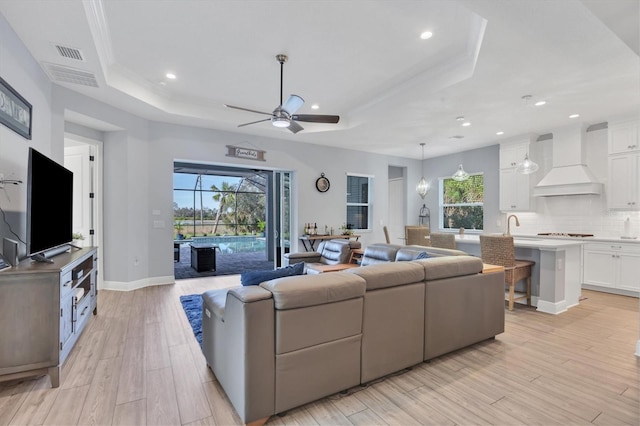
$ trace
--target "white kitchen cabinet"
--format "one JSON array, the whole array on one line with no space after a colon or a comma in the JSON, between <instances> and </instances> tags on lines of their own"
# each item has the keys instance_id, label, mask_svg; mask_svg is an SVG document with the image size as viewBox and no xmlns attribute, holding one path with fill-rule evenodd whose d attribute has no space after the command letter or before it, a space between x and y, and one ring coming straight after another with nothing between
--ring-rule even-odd
<instances>
[{"instance_id":1,"label":"white kitchen cabinet","mask_svg":"<svg viewBox=\"0 0 640 426\"><path fill-rule=\"evenodd\" d=\"M640 152L635 153L610 155L608 167L609 175L607 185L607 204L610 209L625 210L640 210L640 171Z\"/></svg>"},{"instance_id":2,"label":"white kitchen cabinet","mask_svg":"<svg viewBox=\"0 0 640 426\"><path fill-rule=\"evenodd\" d=\"M517 165L523 161L529 149L529 141L500 144L500 175L499 207L501 211L527 211L532 209L531 188L531 175L522 174L517 172Z\"/></svg>"},{"instance_id":3,"label":"white kitchen cabinet","mask_svg":"<svg viewBox=\"0 0 640 426\"><path fill-rule=\"evenodd\" d=\"M500 169L513 168L524 161L524 157L528 152L529 146L529 142L518 142L511 144L501 144L500 149Z\"/></svg>"},{"instance_id":4,"label":"white kitchen cabinet","mask_svg":"<svg viewBox=\"0 0 640 426\"><path fill-rule=\"evenodd\" d=\"M609 154L616 154L640 151L639 132L639 126L637 120L628 120L630 121L610 122L608 128L609 150Z\"/></svg>"},{"instance_id":5,"label":"white kitchen cabinet","mask_svg":"<svg viewBox=\"0 0 640 426\"><path fill-rule=\"evenodd\" d=\"M515 168L500 169L500 211L526 211L530 209L530 194L529 175L525 175L517 172Z\"/></svg>"},{"instance_id":6,"label":"white kitchen cabinet","mask_svg":"<svg viewBox=\"0 0 640 426\"><path fill-rule=\"evenodd\" d=\"M613 243L590 243L584 245L583 252L583 284L592 285L602 288L625 290L640 294L640 276L638 273L640 266L640 245L635 244Z\"/></svg>"}]
</instances>

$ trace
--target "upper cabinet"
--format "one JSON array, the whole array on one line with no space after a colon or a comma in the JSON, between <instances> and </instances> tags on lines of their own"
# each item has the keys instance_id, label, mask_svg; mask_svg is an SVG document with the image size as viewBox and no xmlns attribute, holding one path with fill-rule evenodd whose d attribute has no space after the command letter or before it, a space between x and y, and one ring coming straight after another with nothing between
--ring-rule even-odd
<instances>
[{"instance_id":1,"label":"upper cabinet","mask_svg":"<svg viewBox=\"0 0 640 426\"><path fill-rule=\"evenodd\" d=\"M528 155L530 139L523 140L500 144L500 175L500 197L499 205L501 211L526 211L530 210L534 207L531 196L532 182L531 175L522 174L517 172L517 165L523 162L526 154Z\"/></svg>"},{"instance_id":2,"label":"upper cabinet","mask_svg":"<svg viewBox=\"0 0 640 426\"><path fill-rule=\"evenodd\" d=\"M640 152L634 152L636 153L609 155L609 176L607 184L607 203L609 208L619 210L640 210L640 183L638 182L640 178Z\"/></svg>"},{"instance_id":3,"label":"upper cabinet","mask_svg":"<svg viewBox=\"0 0 640 426\"><path fill-rule=\"evenodd\" d=\"M640 159L640 149L638 125L638 120L626 120L628 121L609 122L609 154L608 165L607 200L608 208L620 210L640 210Z\"/></svg>"},{"instance_id":4,"label":"upper cabinet","mask_svg":"<svg viewBox=\"0 0 640 426\"><path fill-rule=\"evenodd\" d=\"M639 135L638 124L638 120L627 120L629 121L610 122L608 126L609 154L617 154L640 151Z\"/></svg>"},{"instance_id":5,"label":"upper cabinet","mask_svg":"<svg viewBox=\"0 0 640 426\"><path fill-rule=\"evenodd\" d=\"M520 163L524 160L525 155L528 153L529 145L528 141L526 142L516 142L509 144L500 144L500 169L514 168Z\"/></svg>"}]
</instances>

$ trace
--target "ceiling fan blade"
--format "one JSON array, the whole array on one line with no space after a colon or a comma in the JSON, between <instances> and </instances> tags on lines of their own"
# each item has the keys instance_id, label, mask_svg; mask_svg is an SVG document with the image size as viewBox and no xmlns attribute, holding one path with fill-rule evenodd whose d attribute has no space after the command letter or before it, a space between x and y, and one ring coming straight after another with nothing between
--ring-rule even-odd
<instances>
[{"instance_id":1,"label":"ceiling fan blade","mask_svg":"<svg viewBox=\"0 0 640 426\"><path fill-rule=\"evenodd\" d=\"M288 128L291 132L295 134L304 129L303 128L303 127L299 125L299 124L292 120L290 120L290 124L288 127Z\"/></svg>"},{"instance_id":2,"label":"ceiling fan blade","mask_svg":"<svg viewBox=\"0 0 640 426\"><path fill-rule=\"evenodd\" d=\"M224 106L230 108L245 111L261 114L270 115L271 117L272 113L267 112L259 111L242 107L235 106L226 104L224 104Z\"/></svg>"},{"instance_id":3,"label":"ceiling fan blade","mask_svg":"<svg viewBox=\"0 0 640 426\"><path fill-rule=\"evenodd\" d=\"M300 121L304 122L323 123L329 123L334 124L339 122L339 115L325 115L303 114L292 114L292 120Z\"/></svg>"},{"instance_id":4,"label":"ceiling fan blade","mask_svg":"<svg viewBox=\"0 0 640 426\"><path fill-rule=\"evenodd\" d=\"M262 122L271 121L271 118L266 118L268 119L264 119L247 123L241 124L236 127L242 127L258 123Z\"/></svg>"},{"instance_id":5,"label":"ceiling fan blade","mask_svg":"<svg viewBox=\"0 0 640 426\"><path fill-rule=\"evenodd\" d=\"M304 99L297 95L293 94L287 99L286 104L282 105L282 109L290 115L291 115L301 107L304 103Z\"/></svg>"}]
</instances>

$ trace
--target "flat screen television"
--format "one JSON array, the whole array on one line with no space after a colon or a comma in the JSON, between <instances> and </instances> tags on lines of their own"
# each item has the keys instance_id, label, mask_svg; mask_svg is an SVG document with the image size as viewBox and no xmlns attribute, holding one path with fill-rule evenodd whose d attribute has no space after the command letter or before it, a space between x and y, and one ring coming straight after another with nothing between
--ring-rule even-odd
<instances>
[{"instance_id":1,"label":"flat screen television","mask_svg":"<svg viewBox=\"0 0 640 426\"><path fill-rule=\"evenodd\" d=\"M68 250L72 238L73 194L73 173L61 165L34 149L30 147L28 162L27 187L27 255L36 260L43 260Z\"/></svg>"}]
</instances>

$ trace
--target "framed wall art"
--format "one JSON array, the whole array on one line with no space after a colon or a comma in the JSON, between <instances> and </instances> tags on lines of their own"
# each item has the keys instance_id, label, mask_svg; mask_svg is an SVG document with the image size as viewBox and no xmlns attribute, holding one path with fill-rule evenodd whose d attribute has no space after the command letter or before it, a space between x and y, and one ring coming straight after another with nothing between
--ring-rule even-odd
<instances>
[{"instance_id":1,"label":"framed wall art","mask_svg":"<svg viewBox=\"0 0 640 426\"><path fill-rule=\"evenodd\" d=\"M27 139L31 139L32 121L32 105L29 103L2 78L0 78L0 123L4 125Z\"/></svg>"}]
</instances>

